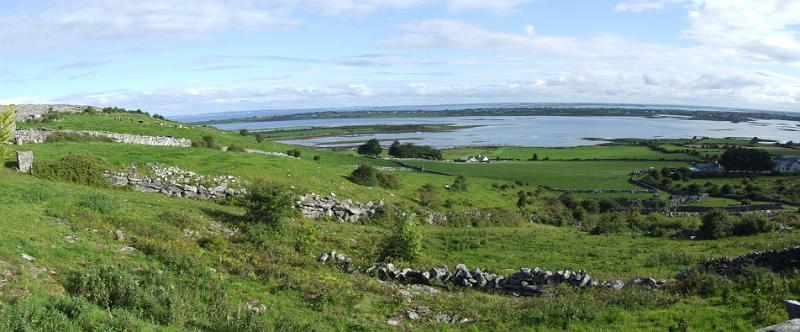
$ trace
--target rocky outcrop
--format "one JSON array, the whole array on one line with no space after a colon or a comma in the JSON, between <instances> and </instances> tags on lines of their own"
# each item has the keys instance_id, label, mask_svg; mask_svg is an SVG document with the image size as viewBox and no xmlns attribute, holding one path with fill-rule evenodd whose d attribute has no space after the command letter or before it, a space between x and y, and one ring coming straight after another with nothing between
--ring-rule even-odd
<instances>
[{"instance_id":1,"label":"rocky outcrop","mask_svg":"<svg viewBox=\"0 0 800 332\"><path fill-rule=\"evenodd\" d=\"M24 122L30 120L35 120L39 119L44 115L51 112L58 113L79 113L90 106L80 105L52 104L23 104L21 105L15 105L15 121L20 122Z\"/></svg>"},{"instance_id":2,"label":"rocky outcrop","mask_svg":"<svg viewBox=\"0 0 800 332\"><path fill-rule=\"evenodd\" d=\"M303 216L310 219L325 218L335 219L344 222L349 222L353 223L358 222L361 217L373 217L378 209L384 205L383 201L372 202L371 201L364 204L347 200L338 201L334 195L327 197L322 197L312 192L301 197L296 203L296 207L301 210Z\"/></svg>"},{"instance_id":3,"label":"rocky outcrop","mask_svg":"<svg viewBox=\"0 0 800 332\"><path fill-rule=\"evenodd\" d=\"M212 177L201 175L175 167L163 167L154 163L145 164L154 175L149 177L137 174L135 166L129 166L128 173L107 173L103 176L116 186L133 186L135 190L142 192L159 192L165 195L201 199L223 199L227 197L241 195L247 192L241 181L233 176L220 176Z\"/></svg>"},{"instance_id":4,"label":"rocky outcrop","mask_svg":"<svg viewBox=\"0 0 800 332\"><path fill-rule=\"evenodd\" d=\"M684 270L679 273L676 278L680 280L688 279L692 274L700 272L707 272L714 273L726 276L734 276L743 273L744 269L751 266L766 268L776 272L787 271L800 268L800 245L782 250L772 250L761 252L754 252L731 259L726 257L714 259L709 259L693 268Z\"/></svg>"},{"instance_id":5,"label":"rocky outcrop","mask_svg":"<svg viewBox=\"0 0 800 332\"><path fill-rule=\"evenodd\" d=\"M162 136L149 136L125 134L101 131L54 130L46 128L30 128L28 129L18 129L14 131L14 134L17 144L43 143L52 135L56 133L61 133L69 135L79 135L89 137L110 139L119 143L157 146L190 147L192 143L190 139Z\"/></svg>"},{"instance_id":6,"label":"rocky outcrop","mask_svg":"<svg viewBox=\"0 0 800 332\"><path fill-rule=\"evenodd\" d=\"M334 251L320 254L316 259L321 263L333 266L345 272L352 273L363 273L382 280L395 281L403 284L451 286L474 289L490 293L518 296L536 296L545 294L548 289L563 284L578 288L603 287L617 290L627 287L642 287L654 289L659 288L664 285L665 281L647 277L634 279L627 282L620 280L614 280L603 282L593 279L585 270L573 271L567 270L554 272L533 268L523 268L516 272L509 275L502 275L484 271L478 268L468 269L464 264L458 264L452 272L448 267L434 268L426 270L417 270L408 268L398 269L392 263L376 264L366 269L360 269L352 266L352 260L343 254Z\"/></svg>"}]
</instances>

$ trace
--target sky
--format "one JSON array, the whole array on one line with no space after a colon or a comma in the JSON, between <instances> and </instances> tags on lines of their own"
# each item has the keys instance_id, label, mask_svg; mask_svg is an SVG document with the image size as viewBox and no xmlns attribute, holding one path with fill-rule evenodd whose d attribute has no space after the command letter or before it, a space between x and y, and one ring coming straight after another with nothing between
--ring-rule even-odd
<instances>
[{"instance_id":1,"label":"sky","mask_svg":"<svg viewBox=\"0 0 800 332\"><path fill-rule=\"evenodd\" d=\"M0 0L0 103L68 103L135 108L166 115L270 109L509 102L587 102L673 104L751 108L800 112L800 0L276 0L266 1L244 0Z\"/></svg>"}]
</instances>

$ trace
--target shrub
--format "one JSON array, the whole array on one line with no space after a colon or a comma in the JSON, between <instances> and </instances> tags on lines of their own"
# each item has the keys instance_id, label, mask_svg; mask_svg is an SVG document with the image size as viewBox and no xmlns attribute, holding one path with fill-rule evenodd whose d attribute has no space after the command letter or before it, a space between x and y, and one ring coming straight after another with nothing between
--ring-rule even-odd
<instances>
[{"instance_id":1,"label":"shrub","mask_svg":"<svg viewBox=\"0 0 800 332\"><path fill-rule=\"evenodd\" d=\"M192 142L192 146L197 147L201 147L214 149L218 149L219 147L216 143L214 137L209 135L207 135L202 137L200 141L194 141Z\"/></svg>"},{"instance_id":2,"label":"shrub","mask_svg":"<svg viewBox=\"0 0 800 332\"><path fill-rule=\"evenodd\" d=\"M262 143L264 139L264 138L263 134L259 133L258 132L255 136L255 138L258 143Z\"/></svg>"},{"instance_id":3,"label":"shrub","mask_svg":"<svg viewBox=\"0 0 800 332\"><path fill-rule=\"evenodd\" d=\"M601 215L600 219L592 229L590 233L593 234L609 234L620 233L624 232L628 230L628 224L624 218L620 214L614 213L607 213Z\"/></svg>"},{"instance_id":4,"label":"shrub","mask_svg":"<svg viewBox=\"0 0 800 332\"><path fill-rule=\"evenodd\" d=\"M240 129L239 133L240 133L241 136L246 136L250 135L250 133L248 129Z\"/></svg>"},{"instance_id":5,"label":"shrub","mask_svg":"<svg viewBox=\"0 0 800 332\"><path fill-rule=\"evenodd\" d=\"M426 184L417 189L418 196L420 204L424 206L429 207L436 205L438 205L440 200L440 196L437 188L431 184Z\"/></svg>"},{"instance_id":6,"label":"shrub","mask_svg":"<svg viewBox=\"0 0 800 332\"><path fill-rule=\"evenodd\" d=\"M81 207L105 214L109 213L119 208L118 202L112 197L106 194L99 192L94 192L85 194L80 197L78 204Z\"/></svg>"},{"instance_id":7,"label":"shrub","mask_svg":"<svg viewBox=\"0 0 800 332\"><path fill-rule=\"evenodd\" d=\"M467 191L468 188L467 183L467 178L463 175L457 175L453 183L450 188L453 191Z\"/></svg>"},{"instance_id":8,"label":"shrub","mask_svg":"<svg viewBox=\"0 0 800 332\"><path fill-rule=\"evenodd\" d=\"M297 149L294 149L286 151L286 154L293 157L298 158L301 156L301 151Z\"/></svg>"},{"instance_id":9,"label":"shrub","mask_svg":"<svg viewBox=\"0 0 800 332\"><path fill-rule=\"evenodd\" d=\"M67 181L85 185L96 186L108 186L109 184L102 175L105 170L111 169L111 166L102 159L98 157L90 155L74 154L70 154L52 161L35 162L33 166L33 174L38 177L45 179Z\"/></svg>"},{"instance_id":10,"label":"shrub","mask_svg":"<svg viewBox=\"0 0 800 332\"><path fill-rule=\"evenodd\" d=\"M748 213L741 216L737 221L733 223L731 231L733 235L748 235L772 231L776 228L776 224L767 218L763 214L757 213Z\"/></svg>"},{"instance_id":11,"label":"shrub","mask_svg":"<svg viewBox=\"0 0 800 332\"><path fill-rule=\"evenodd\" d=\"M15 106L5 106L3 111L0 114L0 158L2 158L9 154L9 149L5 147L4 143L11 139L13 135L12 134L11 129L14 124L15 119L14 115L15 111Z\"/></svg>"},{"instance_id":12,"label":"shrub","mask_svg":"<svg viewBox=\"0 0 800 332\"><path fill-rule=\"evenodd\" d=\"M280 227L285 220L297 216L298 212L294 209L295 195L289 188L284 185L264 180L256 180L247 188L248 192L245 198L244 203L247 210L245 216L246 219L252 222L261 222L276 227Z\"/></svg>"},{"instance_id":13,"label":"shrub","mask_svg":"<svg viewBox=\"0 0 800 332\"><path fill-rule=\"evenodd\" d=\"M383 240L380 259L385 261L387 260L398 259L408 261L416 261L422 257L422 231L416 220L416 216L413 212L405 211L397 218L391 234Z\"/></svg>"},{"instance_id":14,"label":"shrub","mask_svg":"<svg viewBox=\"0 0 800 332\"><path fill-rule=\"evenodd\" d=\"M233 144L231 144L227 149L228 152L246 152L246 149L242 146L235 143Z\"/></svg>"},{"instance_id":15,"label":"shrub","mask_svg":"<svg viewBox=\"0 0 800 332\"><path fill-rule=\"evenodd\" d=\"M378 172L376 175L379 186L386 188L393 189L398 189L400 186L399 182L394 175L383 172Z\"/></svg>"},{"instance_id":16,"label":"shrub","mask_svg":"<svg viewBox=\"0 0 800 332\"><path fill-rule=\"evenodd\" d=\"M718 239L726 237L731 234L731 224L727 212L720 209L714 209L703 216L701 225L699 229L701 236L707 239Z\"/></svg>"},{"instance_id":17,"label":"shrub","mask_svg":"<svg viewBox=\"0 0 800 332\"><path fill-rule=\"evenodd\" d=\"M366 186L376 186L378 183L377 175L378 171L370 165L362 164L355 170L350 174L349 179L354 183Z\"/></svg>"},{"instance_id":18,"label":"shrub","mask_svg":"<svg viewBox=\"0 0 800 332\"><path fill-rule=\"evenodd\" d=\"M318 161L321 160L321 156L319 155L315 155L313 158L314 161Z\"/></svg>"}]
</instances>

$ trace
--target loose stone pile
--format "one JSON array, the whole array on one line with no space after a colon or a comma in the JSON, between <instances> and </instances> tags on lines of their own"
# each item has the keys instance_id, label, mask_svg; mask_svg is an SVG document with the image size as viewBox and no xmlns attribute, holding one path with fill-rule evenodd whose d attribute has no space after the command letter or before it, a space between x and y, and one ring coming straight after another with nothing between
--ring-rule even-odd
<instances>
[{"instance_id":1,"label":"loose stone pile","mask_svg":"<svg viewBox=\"0 0 800 332\"><path fill-rule=\"evenodd\" d=\"M163 167L154 163L147 163L147 167L155 175L151 176L144 176L137 174L135 166L129 166L128 173L107 173L103 176L116 186L132 186L139 192L159 192L166 195L172 196L205 199L221 199L231 196L237 196L247 193L241 181L233 176L220 176L212 177L201 175L175 167Z\"/></svg>"},{"instance_id":2,"label":"loose stone pile","mask_svg":"<svg viewBox=\"0 0 800 332\"><path fill-rule=\"evenodd\" d=\"M501 275L483 271L478 268L469 269L463 264L458 264L453 272L446 267L418 270L408 268L398 269L392 263L376 264L366 269L360 269L352 267L352 260L343 254L332 251L318 256L317 260L324 264L333 266L345 272L351 273L360 272L382 280L395 281L404 284L454 286L475 289L490 293L518 296L536 296L545 294L548 288L564 284L577 288L604 287L617 290L627 287L642 287L654 289L659 288L664 285L665 281L647 277L633 279L626 283L621 280L612 280L604 282L593 279L585 270L573 271L567 270L554 272L533 268L523 268L511 275Z\"/></svg>"},{"instance_id":3,"label":"loose stone pile","mask_svg":"<svg viewBox=\"0 0 800 332\"><path fill-rule=\"evenodd\" d=\"M722 275L729 276L737 275L742 273L747 266L754 266L766 268L776 272L785 271L795 269L800 269L800 246L793 247L780 250L772 250L761 252L754 252L731 259L726 257L714 259L709 259L693 268L684 270L679 273L676 278L680 280L688 279L693 273L702 272L711 272Z\"/></svg>"},{"instance_id":4,"label":"loose stone pile","mask_svg":"<svg viewBox=\"0 0 800 332\"><path fill-rule=\"evenodd\" d=\"M303 195L296 203L296 207L301 210L304 217L313 219L320 218L334 218L339 221L355 223L363 216L371 217L375 215L377 209L384 205L383 200L375 202L371 201L364 204L347 200L338 201L334 195L324 198L319 195L312 193Z\"/></svg>"}]
</instances>

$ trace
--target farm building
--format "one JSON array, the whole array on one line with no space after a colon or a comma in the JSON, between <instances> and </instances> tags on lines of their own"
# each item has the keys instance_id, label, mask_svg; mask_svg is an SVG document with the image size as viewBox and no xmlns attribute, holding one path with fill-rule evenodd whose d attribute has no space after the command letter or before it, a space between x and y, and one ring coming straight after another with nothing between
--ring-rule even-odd
<instances>
[{"instance_id":1,"label":"farm building","mask_svg":"<svg viewBox=\"0 0 800 332\"><path fill-rule=\"evenodd\" d=\"M468 157L457 160L459 162L473 163L480 162L489 162L489 158L486 156L482 155L478 155L476 156L468 156Z\"/></svg>"},{"instance_id":2,"label":"farm building","mask_svg":"<svg viewBox=\"0 0 800 332\"><path fill-rule=\"evenodd\" d=\"M775 166L774 170L778 172L785 173L800 173L800 157L794 156L783 156L775 159Z\"/></svg>"}]
</instances>

